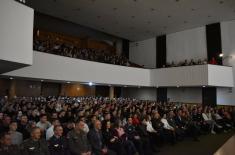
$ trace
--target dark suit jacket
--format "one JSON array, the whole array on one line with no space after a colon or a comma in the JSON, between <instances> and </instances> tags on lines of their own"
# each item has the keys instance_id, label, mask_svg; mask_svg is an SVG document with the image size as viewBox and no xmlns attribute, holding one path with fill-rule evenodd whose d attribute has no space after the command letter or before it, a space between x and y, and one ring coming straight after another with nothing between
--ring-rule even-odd
<instances>
[{"instance_id":1,"label":"dark suit jacket","mask_svg":"<svg viewBox=\"0 0 235 155\"><path fill-rule=\"evenodd\" d=\"M92 149L92 151L96 154L94 155L98 155L102 154L102 152L101 154L102 150L104 147L103 137L101 131L97 131L96 129L91 129L88 133L88 139L91 145Z\"/></svg>"}]
</instances>

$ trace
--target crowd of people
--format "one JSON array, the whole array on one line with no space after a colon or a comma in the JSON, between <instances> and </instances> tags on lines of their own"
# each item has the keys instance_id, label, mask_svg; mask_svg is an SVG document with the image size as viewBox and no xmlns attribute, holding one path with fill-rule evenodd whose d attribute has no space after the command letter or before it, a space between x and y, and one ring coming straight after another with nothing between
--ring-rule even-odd
<instances>
[{"instance_id":1,"label":"crowd of people","mask_svg":"<svg viewBox=\"0 0 235 155\"><path fill-rule=\"evenodd\" d=\"M119 55L117 55L109 51L104 50L100 49L83 48L79 48L72 44L60 43L55 41L51 39L43 40L38 39L34 39L34 43L33 46L34 50L48 53L60 55L68 57L76 58L86 60L99 62L111 64L126 66L130 66L130 62L129 61L126 57Z\"/></svg>"},{"instance_id":2,"label":"crowd of people","mask_svg":"<svg viewBox=\"0 0 235 155\"><path fill-rule=\"evenodd\" d=\"M169 62L165 65L162 67L173 67L188 66L199 65L203 65L208 64L208 60L206 59L202 60L200 59L196 60L192 59L190 61L186 59L185 60L177 63L176 64L173 60L170 64Z\"/></svg>"},{"instance_id":3,"label":"crowd of people","mask_svg":"<svg viewBox=\"0 0 235 155\"><path fill-rule=\"evenodd\" d=\"M235 120L235 107L202 107L202 105L197 105L176 103L164 103L153 101L144 101L126 98L114 98L114 99L99 97L15 97L14 99L0 98L0 154L9 155L138 155L150 155L158 151L161 145L172 145L187 138L198 141L201 134L215 134L221 132L226 132L234 128Z\"/></svg>"}]
</instances>

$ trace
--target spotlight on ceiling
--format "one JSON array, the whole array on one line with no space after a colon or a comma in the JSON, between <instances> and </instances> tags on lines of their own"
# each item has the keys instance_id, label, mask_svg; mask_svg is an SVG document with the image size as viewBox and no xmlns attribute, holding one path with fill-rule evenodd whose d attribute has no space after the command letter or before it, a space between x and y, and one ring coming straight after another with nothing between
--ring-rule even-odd
<instances>
[{"instance_id":1,"label":"spotlight on ceiling","mask_svg":"<svg viewBox=\"0 0 235 155\"><path fill-rule=\"evenodd\" d=\"M206 86L203 86L204 89Z\"/></svg>"},{"instance_id":2,"label":"spotlight on ceiling","mask_svg":"<svg viewBox=\"0 0 235 155\"><path fill-rule=\"evenodd\" d=\"M219 57L223 57L224 55L225 54L221 53L220 52Z\"/></svg>"},{"instance_id":3,"label":"spotlight on ceiling","mask_svg":"<svg viewBox=\"0 0 235 155\"><path fill-rule=\"evenodd\" d=\"M72 83L68 81L65 83L69 84Z\"/></svg>"},{"instance_id":4,"label":"spotlight on ceiling","mask_svg":"<svg viewBox=\"0 0 235 155\"><path fill-rule=\"evenodd\" d=\"M15 78L11 77L8 79L12 80Z\"/></svg>"},{"instance_id":5,"label":"spotlight on ceiling","mask_svg":"<svg viewBox=\"0 0 235 155\"><path fill-rule=\"evenodd\" d=\"M91 82L89 82L89 86L92 86L94 84Z\"/></svg>"}]
</instances>

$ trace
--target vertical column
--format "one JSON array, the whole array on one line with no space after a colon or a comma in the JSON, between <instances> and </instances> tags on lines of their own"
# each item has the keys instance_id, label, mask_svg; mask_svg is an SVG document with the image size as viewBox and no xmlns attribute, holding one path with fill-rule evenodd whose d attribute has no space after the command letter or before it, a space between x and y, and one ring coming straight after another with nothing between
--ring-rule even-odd
<instances>
[{"instance_id":1,"label":"vertical column","mask_svg":"<svg viewBox=\"0 0 235 155\"><path fill-rule=\"evenodd\" d=\"M220 53L222 53L221 36L221 30L220 23L213 23L215 24L206 25L206 32L207 46L207 50L208 60L211 61L213 60L211 59L215 59L219 65L222 65L222 60L219 56Z\"/></svg>"},{"instance_id":2,"label":"vertical column","mask_svg":"<svg viewBox=\"0 0 235 155\"><path fill-rule=\"evenodd\" d=\"M156 56L156 67L158 68L162 68L165 64L166 66L166 49L167 51L166 46L166 35L161 35L163 36L158 36L157 39L157 44L156 53L157 51Z\"/></svg>"},{"instance_id":3,"label":"vertical column","mask_svg":"<svg viewBox=\"0 0 235 155\"><path fill-rule=\"evenodd\" d=\"M11 80L10 82L9 93L9 99L11 99L15 97L16 95L16 81L15 80Z\"/></svg>"},{"instance_id":4,"label":"vertical column","mask_svg":"<svg viewBox=\"0 0 235 155\"><path fill-rule=\"evenodd\" d=\"M110 99L114 98L114 88L115 87L111 86L109 88L109 97Z\"/></svg>"}]
</instances>

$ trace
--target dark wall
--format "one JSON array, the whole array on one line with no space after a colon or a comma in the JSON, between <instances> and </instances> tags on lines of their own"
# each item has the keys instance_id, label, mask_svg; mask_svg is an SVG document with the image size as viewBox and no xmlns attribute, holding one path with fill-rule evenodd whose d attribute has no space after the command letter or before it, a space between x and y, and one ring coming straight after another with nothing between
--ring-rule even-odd
<instances>
[{"instance_id":1,"label":"dark wall","mask_svg":"<svg viewBox=\"0 0 235 155\"><path fill-rule=\"evenodd\" d=\"M15 95L18 96L40 96L41 92L41 82L35 81L30 81L26 80L28 81L22 80L16 80L15 85Z\"/></svg>"},{"instance_id":2,"label":"dark wall","mask_svg":"<svg viewBox=\"0 0 235 155\"><path fill-rule=\"evenodd\" d=\"M129 40L123 39L122 44L123 55L127 58L129 58Z\"/></svg>"},{"instance_id":3,"label":"dark wall","mask_svg":"<svg viewBox=\"0 0 235 155\"><path fill-rule=\"evenodd\" d=\"M208 106L215 107L217 104L217 94L216 87L205 87L207 88L203 88L202 91L202 102L203 106Z\"/></svg>"},{"instance_id":4,"label":"dark wall","mask_svg":"<svg viewBox=\"0 0 235 155\"><path fill-rule=\"evenodd\" d=\"M6 79L0 79L0 96L8 96L9 94L10 80Z\"/></svg>"},{"instance_id":5,"label":"dark wall","mask_svg":"<svg viewBox=\"0 0 235 155\"><path fill-rule=\"evenodd\" d=\"M109 86L96 86L95 91L96 96L109 97Z\"/></svg>"},{"instance_id":6,"label":"dark wall","mask_svg":"<svg viewBox=\"0 0 235 155\"><path fill-rule=\"evenodd\" d=\"M165 64L166 66L166 49L167 51L166 44L166 35L161 35L163 36L158 36L156 40L157 44L156 42L157 47L156 50L157 48L156 55L156 67L158 68L162 68Z\"/></svg>"},{"instance_id":7,"label":"dark wall","mask_svg":"<svg viewBox=\"0 0 235 155\"><path fill-rule=\"evenodd\" d=\"M222 65L222 60L219 56L220 53L222 53L221 32L221 28L220 23L216 23L214 24L206 25L206 31L207 47L207 53L209 62L213 57L218 61L216 62L220 65Z\"/></svg>"},{"instance_id":8,"label":"dark wall","mask_svg":"<svg viewBox=\"0 0 235 155\"><path fill-rule=\"evenodd\" d=\"M44 96L58 96L60 93L61 88L61 84L57 83L53 83L43 82L41 85L41 95Z\"/></svg>"},{"instance_id":9,"label":"dark wall","mask_svg":"<svg viewBox=\"0 0 235 155\"><path fill-rule=\"evenodd\" d=\"M112 41L121 40L121 38L96 30L77 24L61 19L47 15L37 12L35 12L34 21L34 28L39 29L41 29L54 32L61 33L73 36L81 37L85 37L92 38L99 40L107 40Z\"/></svg>"},{"instance_id":10,"label":"dark wall","mask_svg":"<svg viewBox=\"0 0 235 155\"><path fill-rule=\"evenodd\" d=\"M167 102L167 88L158 88L157 91L157 101L160 102Z\"/></svg>"}]
</instances>

